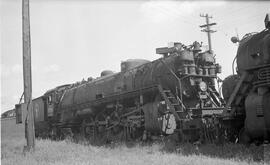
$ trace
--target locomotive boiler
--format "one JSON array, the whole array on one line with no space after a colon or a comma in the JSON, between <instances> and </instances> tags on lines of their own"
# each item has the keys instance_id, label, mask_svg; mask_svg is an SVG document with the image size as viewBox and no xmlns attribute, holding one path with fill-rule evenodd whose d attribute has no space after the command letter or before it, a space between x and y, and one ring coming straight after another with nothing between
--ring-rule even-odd
<instances>
[{"instance_id":1,"label":"locomotive boiler","mask_svg":"<svg viewBox=\"0 0 270 165\"><path fill-rule=\"evenodd\" d=\"M217 78L217 74L221 72L221 68L216 62L213 53L209 51L202 52L200 43L195 41L192 45L186 46L181 43L174 43L169 47L156 48L156 53L163 56L159 59L152 61L138 59L133 59L125 61L121 63L121 71L117 73L107 70L101 72L101 76L95 79L91 78L72 84L61 86L48 91L37 101L33 100L33 104L35 120L35 128L37 136L49 136L55 138L60 138L69 135L81 135L88 139L104 141L125 140L149 140L161 137L172 137L179 141L215 141L217 138L218 121L225 104L216 89ZM21 106L17 106L18 112ZM38 117L42 114L42 118Z\"/></svg>"},{"instance_id":2,"label":"locomotive boiler","mask_svg":"<svg viewBox=\"0 0 270 165\"><path fill-rule=\"evenodd\" d=\"M269 32L270 26L269 15L267 15L265 19L265 29L258 33L251 33L247 34L240 40L235 37L231 38L234 43L239 42L239 45L236 57L237 63L237 75L230 76L225 79L223 83L223 93L224 97L227 102L225 111L224 112L224 116L230 120L238 123L239 140L245 143L249 143L253 141L257 141L270 140L270 30Z\"/></svg>"}]
</instances>

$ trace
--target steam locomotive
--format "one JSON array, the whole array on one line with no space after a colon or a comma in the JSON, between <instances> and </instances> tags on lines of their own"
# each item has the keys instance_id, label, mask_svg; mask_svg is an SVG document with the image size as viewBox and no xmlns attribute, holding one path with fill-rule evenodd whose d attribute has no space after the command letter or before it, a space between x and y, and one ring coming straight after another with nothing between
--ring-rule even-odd
<instances>
[{"instance_id":1,"label":"steam locomotive","mask_svg":"<svg viewBox=\"0 0 270 165\"><path fill-rule=\"evenodd\" d=\"M98 140L107 142L117 140L151 140L161 137L170 137L178 141L217 141L220 116L225 106L225 103L216 88L218 78L216 74L221 73L221 66L216 63L213 52L209 51L202 52L200 43L196 41L188 47L181 43L172 43L169 47L156 48L156 53L162 55L162 58L152 61L137 59L128 60L121 63L121 72L115 73L108 70L101 72L101 76L95 79L91 78L72 84L63 85L50 90L43 95L37 98L32 101L33 105L36 136L56 138L79 135L94 141ZM25 104L16 104L17 123L24 122L25 118Z\"/></svg>"},{"instance_id":2,"label":"steam locomotive","mask_svg":"<svg viewBox=\"0 0 270 165\"><path fill-rule=\"evenodd\" d=\"M223 96L227 103L223 114L225 120L227 118L239 134L239 140L245 143L249 143L253 141L262 141L266 140L270 141L270 24L269 15L266 15L265 22L265 29L259 33L251 33L247 34L240 40L236 37L232 37L232 42L237 43L238 41L239 45L236 57L237 63L237 75L232 75L226 78L223 83Z\"/></svg>"}]
</instances>

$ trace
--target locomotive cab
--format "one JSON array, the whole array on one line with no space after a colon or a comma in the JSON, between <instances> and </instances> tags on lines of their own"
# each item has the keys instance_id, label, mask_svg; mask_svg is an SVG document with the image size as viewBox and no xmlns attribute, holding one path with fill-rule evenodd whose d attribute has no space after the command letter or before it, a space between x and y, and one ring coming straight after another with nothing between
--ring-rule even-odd
<instances>
[{"instance_id":1,"label":"locomotive cab","mask_svg":"<svg viewBox=\"0 0 270 165\"><path fill-rule=\"evenodd\" d=\"M68 89L70 86L70 84L65 85L59 86L53 89L49 90L45 93L43 97L44 103L46 107L47 111L46 115L48 119L52 119L56 117L57 117L57 108L60 101L66 89Z\"/></svg>"},{"instance_id":2,"label":"locomotive cab","mask_svg":"<svg viewBox=\"0 0 270 165\"><path fill-rule=\"evenodd\" d=\"M54 115L55 113L54 109L55 111L56 95L56 94L54 90L51 90L47 91L44 95L44 102L47 108L47 111L46 116L49 118L47 119L51 119Z\"/></svg>"}]
</instances>

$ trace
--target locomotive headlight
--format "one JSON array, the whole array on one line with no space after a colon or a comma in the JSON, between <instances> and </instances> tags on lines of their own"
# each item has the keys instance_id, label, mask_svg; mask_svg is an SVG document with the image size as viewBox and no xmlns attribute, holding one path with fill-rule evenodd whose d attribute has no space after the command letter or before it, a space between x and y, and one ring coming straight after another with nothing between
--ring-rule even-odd
<instances>
[{"instance_id":1,"label":"locomotive headlight","mask_svg":"<svg viewBox=\"0 0 270 165\"><path fill-rule=\"evenodd\" d=\"M205 92L207 89L207 84L203 81L199 83L199 87L201 91Z\"/></svg>"}]
</instances>

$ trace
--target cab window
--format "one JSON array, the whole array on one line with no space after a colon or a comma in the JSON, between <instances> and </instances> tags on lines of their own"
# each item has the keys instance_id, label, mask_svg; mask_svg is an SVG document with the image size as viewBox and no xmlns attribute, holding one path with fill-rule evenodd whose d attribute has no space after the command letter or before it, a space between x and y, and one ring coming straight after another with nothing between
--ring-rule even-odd
<instances>
[{"instance_id":1,"label":"cab window","mask_svg":"<svg viewBox=\"0 0 270 165\"><path fill-rule=\"evenodd\" d=\"M52 103L52 98L51 94L48 98L48 104L51 105Z\"/></svg>"}]
</instances>

